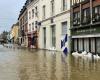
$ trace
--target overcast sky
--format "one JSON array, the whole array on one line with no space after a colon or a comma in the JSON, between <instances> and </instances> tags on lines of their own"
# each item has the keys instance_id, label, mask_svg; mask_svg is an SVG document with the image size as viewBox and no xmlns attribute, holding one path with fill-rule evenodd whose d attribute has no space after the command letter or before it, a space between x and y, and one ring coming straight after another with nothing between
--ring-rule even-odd
<instances>
[{"instance_id":1,"label":"overcast sky","mask_svg":"<svg viewBox=\"0 0 100 80\"><path fill-rule=\"evenodd\" d=\"M0 33L5 30L9 31L11 26L13 26L11 25L17 22L17 20L18 16L20 11L26 0L6 0L8 1L4 0L1 0L0 3Z\"/></svg>"}]
</instances>

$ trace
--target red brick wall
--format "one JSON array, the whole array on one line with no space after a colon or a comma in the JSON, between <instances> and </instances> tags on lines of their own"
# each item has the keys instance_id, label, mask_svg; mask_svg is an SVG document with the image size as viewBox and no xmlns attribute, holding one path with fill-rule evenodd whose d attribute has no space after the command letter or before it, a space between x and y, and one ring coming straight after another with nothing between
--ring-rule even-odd
<instances>
[{"instance_id":1,"label":"red brick wall","mask_svg":"<svg viewBox=\"0 0 100 80\"><path fill-rule=\"evenodd\" d=\"M93 7L96 6L100 5L100 0L97 0L93 1Z\"/></svg>"}]
</instances>

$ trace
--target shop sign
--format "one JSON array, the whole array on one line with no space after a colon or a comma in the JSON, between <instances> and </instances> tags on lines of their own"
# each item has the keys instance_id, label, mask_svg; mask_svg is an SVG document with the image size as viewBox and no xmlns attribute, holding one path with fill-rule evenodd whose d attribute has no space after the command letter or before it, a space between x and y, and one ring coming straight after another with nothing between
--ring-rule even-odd
<instances>
[{"instance_id":1,"label":"shop sign","mask_svg":"<svg viewBox=\"0 0 100 80\"><path fill-rule=\"evenodd\" d=\"M72 35L78 35L85 34L89 34L100 33L100 27L95 26L94 28L84 28L73 30L72 31Z\"/></svg>"},{"instance_id":2,"label":"shop sign","mask_svg":"<svg viewBox=\"0 0 100 80\"><path fill-rule=\"evenodd\" d=\"M81 30L77 30L76 32L78 33L76 34L80 33L84 33L91 32L95 32L96 30L96 28L92 28L94 29L87 29L83 30L85 29Z\"/></svg>"}]
</instances>

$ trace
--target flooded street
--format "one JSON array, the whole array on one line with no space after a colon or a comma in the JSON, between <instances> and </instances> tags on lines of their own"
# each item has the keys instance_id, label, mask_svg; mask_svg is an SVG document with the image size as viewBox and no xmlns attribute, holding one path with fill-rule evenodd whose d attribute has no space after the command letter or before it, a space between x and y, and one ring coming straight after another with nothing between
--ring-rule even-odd
<instances>
[{"instance_id":1,"label":"flooded street","mask_svg":"<svg viewBox=\"0 0 100 80\"><path fill-rule=\"evenodd\" d=\"M0 46L0 80L100 80L100 61L94 61L86 59L77 58L71 57L73 56L68 56L66 57L62 55L61 54L60 52L56 52L56 53L48 51L42 50L36 50L18 49L13 49L5 48L2 46Z\"/></svg>"}]
</instances>

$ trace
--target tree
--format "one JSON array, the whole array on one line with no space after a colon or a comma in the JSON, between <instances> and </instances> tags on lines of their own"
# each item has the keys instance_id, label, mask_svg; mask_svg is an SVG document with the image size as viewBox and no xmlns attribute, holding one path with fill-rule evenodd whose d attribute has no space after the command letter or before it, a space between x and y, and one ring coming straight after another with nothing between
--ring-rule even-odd
<instances>
[{"instance_id":1,"label":"tree","mask_svg":"<svg viewBox=\"0 0 100 80\"><path fill-rule=\"evenodd\" d=\"M3 31L1 34L1 38L3 39L5 43L7 42L7 38L8 32L7 31Z\"/></svg>"}]
</instances>

